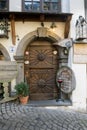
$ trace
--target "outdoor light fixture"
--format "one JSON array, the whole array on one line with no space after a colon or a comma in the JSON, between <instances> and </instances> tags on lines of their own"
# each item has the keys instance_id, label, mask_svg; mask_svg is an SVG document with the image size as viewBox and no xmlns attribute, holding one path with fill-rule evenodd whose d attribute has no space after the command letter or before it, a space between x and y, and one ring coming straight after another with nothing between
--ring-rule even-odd
<instances>
[{"instance_id":1,"label":"outdoor light fixture","mask_svg":"<svg viewBox=\"0 0 87 130\"><path fill-rule=\"evenodd\" d=\"M20 40L19 35L16 35L17 40L19 41Z\"/></svg>"},{"instance_id":2,"label":"outdoor light fixture","mask_svg":"<svg viewBox=\"0 0 87 130\"><path fill-rule=\"evenodd\" d=\"M4 19L0 19L0 38L4 37L8 38L8 30L9 32L8 28L9 24L8 23L8 19L2 18Z\"/></svg>"},{"instance_id":3,"label":"outdoor light fixture","mask_svg":"<svg viewBox=\"0 0 87 130\"><path fill-rule=\"evenodd\" d=\"M83 16L79 16L79 17L76 21L75 28L76 26L76 39L77 41L87 39L87 23Z\"/></svg>"},{"instance_id":4,"label":"outdoor light fixture","mask_svg":"<svg viewBox=\"0 0 87 130\"><path fill-rule=\"evenodd\" d=\"M57 55L58 51L57 53L57 50L54 50L53 53L55 55Z\"/></svg>"},{"instance_id":5,"label":"outdoor light fixture","mask_svg":"<svg viewBox=\"0 0 87 130\"><path fill-rule=\"evenodd\" d=\"M42 22L41 21L41 26L44 27L44 23Z\"/></svg>"},{"instance_id":6,"label":"outdoor light fixture","mask_svg":"<svg viewBox=\"0 0 87 130\"><path fill-rule=\"evenodd\" d=\"M64 55L68 55L69 51L69 48L68 50L65 46L63 51L64 53Z\"/></svg>"},{"instance_id":7,"label":"outdoor light fixture","mask_svg":"<svg viewBox=\"0 0 87 130\"><path fill-rule=\"evenodd\" d=\"M57 27L55 23L56 22L52 22L51 26L50 27L51 29L52 27L52 29Z\"/></svg>"}]
</instances>

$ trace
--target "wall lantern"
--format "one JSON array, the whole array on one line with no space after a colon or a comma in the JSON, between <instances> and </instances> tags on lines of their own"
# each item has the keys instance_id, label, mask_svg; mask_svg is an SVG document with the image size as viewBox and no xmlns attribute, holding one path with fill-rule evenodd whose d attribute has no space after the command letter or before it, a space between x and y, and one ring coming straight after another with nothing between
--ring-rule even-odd
<instances>
[{"instance_id":1,"label":"wall lantern","mask_svg":"<svg viewBox=\"0 0 87 130\"><path fill-rule=\"evenodd\" d=\"M76 26L76 40L78 41L82 40L87 39L87 23L83 16L79 16L79 17L76 21L75 28Z\"/></svg>"},{"instance_id":2,"label":"wall lantern","mask_svg":"<svg viewBox=\"0 0 87 130\"><path fill-rule=\"evenodd\" d=\"M56 22L52 22L51 26L49 27L52 29L53 33L57 27L55 23Z\"/></svg>"},{"instance_id":3,"label":"wall lantern","mask_svg":"<svg viewBox=\"0 0 87 130\"><path fill-rule=\"evenodd\" d=\"M52 22L51 26L50 27L51 29L52 27L52 29L57 27L55 23L56 22Z\"/></svg>"},{"instance_id":4,"label":"wall lantern","mask_svg":"<svg viewBox=\"0 0 87 130\"><path fill-rule=\"evenodd\" d=\"M9 24L8 23L8 19L2 18L4 19L0 19L0 38L6 37L7 39L8 37L8 30L9 32L8 28Z\"/></svg>"}]
</instances>

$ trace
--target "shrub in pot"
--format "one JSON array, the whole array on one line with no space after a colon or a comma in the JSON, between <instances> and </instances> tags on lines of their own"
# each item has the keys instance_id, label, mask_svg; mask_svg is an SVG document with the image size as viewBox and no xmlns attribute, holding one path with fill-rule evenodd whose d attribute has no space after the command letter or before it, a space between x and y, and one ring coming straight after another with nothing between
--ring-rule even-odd
<instances>
[{"instance_id":1,"label":"shrub in pot","mask_svg":"<svg viewBox=\"0 0 87 130\"><path fill-rule=\"evenodd\" d=\"M20 82L19 84L15 85L16 94L18 95L20 103L22 104L26 104L28 102L29 96L29 85L28 84L24 82Z\"/></svg>"}]
</instances>

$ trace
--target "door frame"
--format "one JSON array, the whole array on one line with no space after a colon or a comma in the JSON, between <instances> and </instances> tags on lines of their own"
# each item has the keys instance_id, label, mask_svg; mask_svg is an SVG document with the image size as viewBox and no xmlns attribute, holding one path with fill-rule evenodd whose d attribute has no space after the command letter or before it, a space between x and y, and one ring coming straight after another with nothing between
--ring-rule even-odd
<instances>
[{"instance_id":1,"label":"door frame","mask_svg":"<svg viewBox=\"0 0 87 130\"><path fill-rule=\"evenodd\" d=\"M30 92L30 100L42 100L55 99L57 96L58 91L57 88L55 80L56 74L59 68L59 64L58 62L59 56L58 49L57 47L52 45L52 41L48 41L48 39L46 38L39 38L35 40L30 44L29 43L25 51L25 57L25 61L29 61L29 62L27 65L24 61L24 71L25 81L29 84ZM27 51L28 53L27 55L26 53ZM53 53L58 52L55 54Z\"/></svg>"},{"instance_id":2,"label":"door frame","mask_svg":"<svg viewBox=\"0 0 87 130\"><path fill-rule=\"evenodd\" d=\"M61 42L61 38L53 32L49 30L50 29L43 27L39 27L41 28L36 28L38 29L25 35L21 41L19 43L17 48L16 55L14 57L17 62L18 66L18 73L17 77L16 82L17 83L24 81L24 53L26 48L28 44L35 40L35 39L39 37L40 39L40 37L43 38L48 38L51 42L52 40L52 44L55 45L55 43L59 43L60 40Z\"/></svg>"}]
</instances>

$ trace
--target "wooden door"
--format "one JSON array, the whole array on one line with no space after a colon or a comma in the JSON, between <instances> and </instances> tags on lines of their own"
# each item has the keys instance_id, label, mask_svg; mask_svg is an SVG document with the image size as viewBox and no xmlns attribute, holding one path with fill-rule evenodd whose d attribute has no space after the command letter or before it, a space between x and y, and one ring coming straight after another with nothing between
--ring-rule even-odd
<instances>
[{"instance_id":1,"label":"wooden door","mask_svg":"<svg viewBox=\"0 0 87 130\"><path fill-rule=\"evenodd\" d=\"M56 78L56 74L58 67L58 53L56 49L57 48L55 48L47 41L38 41L40 40L36 41L30 44L29 45L26 49L25 52L25 66L24 64L25 71L25 75L26 79L29 84L30 88L29 87L30 91L30 99L33 100L45 100L52 99L56 98L57 94L57 88L55 80Z\"/></svg>"}]
</instances>

